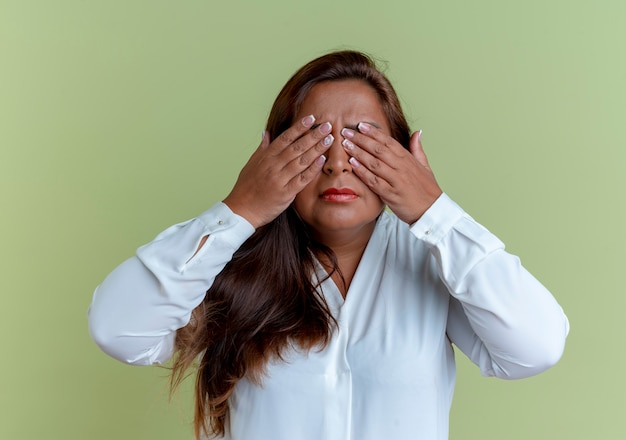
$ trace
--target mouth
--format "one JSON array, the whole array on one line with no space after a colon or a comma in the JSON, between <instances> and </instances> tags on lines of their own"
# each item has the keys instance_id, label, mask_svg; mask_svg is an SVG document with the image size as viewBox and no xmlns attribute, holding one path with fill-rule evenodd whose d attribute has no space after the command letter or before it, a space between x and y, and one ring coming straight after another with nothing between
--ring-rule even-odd
<instances>
[{"instance_id":1,"label":"mouth","mask_svg":"<svg viewBox=\"0 0 626 440\"><path fill-rule=\"evenodd\" d=\"M358 195L354 191L349 188L330 188L321 193L320 198L325 201L334 202L348 202L357 199Z\"/></svg>"}]
</instances>

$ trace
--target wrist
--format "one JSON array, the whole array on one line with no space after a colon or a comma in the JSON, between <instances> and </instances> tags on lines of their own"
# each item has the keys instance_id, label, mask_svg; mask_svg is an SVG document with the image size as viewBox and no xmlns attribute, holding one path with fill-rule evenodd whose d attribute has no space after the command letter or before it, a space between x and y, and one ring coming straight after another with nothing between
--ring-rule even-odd
<instances>
[{"instance_id":1,"label":"wrist","mask_svg":"<svg viewBox=\"0 0 626 440\"><path fill-rule=\"evenodd\" d=\"M240 202L230 195L221 201L233 212L243 218L254 227L255 230L263 224L260 220L254 213L252 210L246 208L248 204Z\"/></svg>"},{"instance_id":2,"label":"wrist","mask_svg":"<svg viewBox=\"0 0 626 440\"><path fill-rule=\"evenodd\" d=\"M403 216L397 216L402 220L408 224L412 225L421 219L422 217L439 198L443 193L443 192L439 187L437 191L429 195L423 194L422 196L416 205L415 208L408 212Z\"/></svg>"}]
</instances>

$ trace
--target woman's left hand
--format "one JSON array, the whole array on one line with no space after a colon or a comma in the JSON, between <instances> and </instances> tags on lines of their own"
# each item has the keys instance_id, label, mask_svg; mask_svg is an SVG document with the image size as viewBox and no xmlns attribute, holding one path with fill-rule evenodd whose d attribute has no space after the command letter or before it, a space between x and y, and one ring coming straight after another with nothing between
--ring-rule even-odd
<instances>
[{"instance_id":1,"label":"woman's left hand","mask_svg":"<svg viewBox=\"0 0 626 440\"><path fill-rule=\"evenodd\" d=\"M421 131L413 133L410 140L409 152L393 138L370 124L362 122L358 124L358 131L343 128L342 133L345 139L342 144L347 154L351 156L350 161L354 173L402 220L409 224L416 222L442 193L442 192L429 165L421 144Z\"/></svg>"}]
</instances>

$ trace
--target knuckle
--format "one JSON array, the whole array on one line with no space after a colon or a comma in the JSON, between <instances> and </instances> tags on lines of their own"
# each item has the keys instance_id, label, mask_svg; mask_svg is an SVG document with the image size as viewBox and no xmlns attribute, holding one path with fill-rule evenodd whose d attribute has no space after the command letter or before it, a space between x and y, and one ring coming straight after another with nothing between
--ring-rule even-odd
<instances>
[{"instance_id":1,"label":"knuckle","mask_svg":"<svg viewBox=\"0 0 626 440\"><path fill-rule=\"evenodd\" d=\"M374 147L374 154L377 155L381 155L385 152L386 148L386 145L382 145L378 144Z\"/></svg>"},{"instance_id":2,"label":"knuckle","mask_svg":"<svg viewBox=\"0 0 626 440\"><path fill-rule=\"evenodd\" d=\"M278 138L282 143L287 144L292 144L297 138L288 130L279 135Z\"/></svg>"},{"instance_id":3,"label":"knuckle","mask_svg":"<svg viewBox=\"0 0 626 440\"><path fill-rule=\"evenodd\" d=\"M318 130L313 130L312 132L307 135L314 141L318 143L322 143L320 142L326 137Z\"/></svg>"},{"instance_id":4,"label":"knuckle","mask_svg":"<svg viewBox=\"0 0 626 440\"><path fill-rule=\"evenodd\" d=\"M302 142L293 142L291 145L292 150L297 153L299 153L303 151L304 147Z\"/></svg>"},{"instance_id":5,"label":"knuckle","mask_svg":"<svg viewBox=\"0 0 626 440\"><path fill-rule=\"evenodd\" d=\"M309 164L309 160L308 159L305 155L300 155L298 159L298 164L302 166L306 166Z\"/></svg>"},{"instance_id":6,"label":"knuckle","mask_svg":"<svg viewBox=\"0 0 626 440\"><path fill-rule=\"evenodd\" d=\"M369 167L371 170L375 170L380 168L381 164L382 163L378 160L372 160L369 165Z\"/></svg>"},{"instance_id":7,"label":"knuckle","mask_svg":"<svg viewBox=\"0 0 626 440\"><path fill-rule=\"evenodd\" d=\"M379 180L377 176L375 175L370 175L367 180L369 186L376 186L379 182Z\"/></svg>"},{"instance_id":8,"label":"knuckle","mask_svg":"<svg viewBox=\"0 0 626 440\"><path fill-rule=\"evenodd\" d=\"M328 148L329 147L322 144L324 143L319 142L315 144L314 149L316 153L320 154L325 152Z\"/></svg>"}]
</instances>

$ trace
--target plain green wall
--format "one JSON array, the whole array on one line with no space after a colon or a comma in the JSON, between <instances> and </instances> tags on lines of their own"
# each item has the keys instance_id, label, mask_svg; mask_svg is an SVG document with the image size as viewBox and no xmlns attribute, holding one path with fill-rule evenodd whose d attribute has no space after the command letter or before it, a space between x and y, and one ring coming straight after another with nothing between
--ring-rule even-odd
<instances>
[{"instance_id":1,"label":"plain green wall","mask_svg":"<svg viewBox=\"0 0 626 440\"><path fill-rule=\"evenodd\" d=\"M226 195L243 163L258 143L271 104L280 87L301 64L329 50L347 47L365 50L385 60L414 129L424 129L424 145L442 187L471 214L497 234L552 291L568 313L572 327L564 357L557 367L535 378L514 382L485 379L461 354L450 439L623 439L625 390L622 310L626 305L623 277L626 272L626 163L624 133L626 126L626 1L566 1L327 1L56 1L0 0L0 332L2 355L0 382L0 439L190 439L190 386L169 404L165 369L128 367L105 356L88 338L86 312L93 290L110 270L166 226L192 217Z\"/></svg>"}]
</instances>

